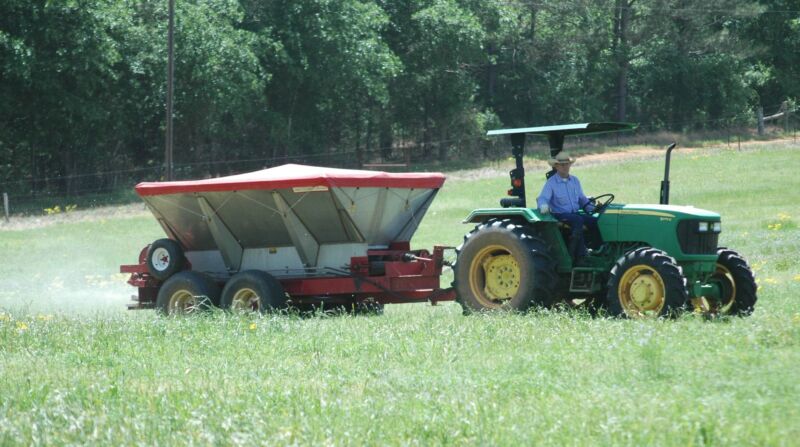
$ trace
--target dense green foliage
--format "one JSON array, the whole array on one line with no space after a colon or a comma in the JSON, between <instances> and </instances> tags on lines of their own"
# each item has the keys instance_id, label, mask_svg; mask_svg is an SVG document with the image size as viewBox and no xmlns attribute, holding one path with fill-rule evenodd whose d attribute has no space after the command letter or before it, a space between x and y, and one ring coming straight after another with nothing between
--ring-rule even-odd
<instances>
[{"instance_id":1,"label":"dense green foliage","mask_svg":"<svg viewBox=\"0 0 800 447\"><path fill-rule=\"evenodd\" d=\"M620 446L795 445L800 429L800 335L800 267L797 262L800 243L795 197L774 187L776 181L790 190L800 189L797 146L765 146L749 151L709 149L674 153L672 202L716 210L724 217L720 242L742 252L753 266L759 283L759 301L752 317L708 321L694 314L663 321L632 321L596 318L577 311L534 312L526 315L463 316L455 303L390 305L382 317L236 316L218 312L184 318L165 318L152 311L126 312L123 305L133 290L117 272L117 264L134 262L140 248L164 233L143 208L120 219L108 210L93 211L91 220L52 224L64 215L24 219L32 228L0 232L0 445L553 445ZM486 170L451 174L412 241L416 248L458 243L470 226L459 223L472 208L492 205L507 187L506 164L488 176ZM613 192L622 203L653 202L658 196L658 178L664 167L661 158L589 165L579 160L574 170L589 192ZM541 174L546 166L528 159L529 172ZM752 167L771 165L769 177Z\"/></svg>"},{"instance_id":2,"label":"dense green foliage","mask_svg":"<svg viewBox=\"0 0 800 447\"><path fill-rule=\"evenodd\" d=\"M175 160L183 176L214 175L294 159L312 163L353 166L382 156L384 161L403 157L400 147L413 147L426 157L443 159L455 153L466 158L480 152L486 127L606 120L638 121L650 128L678 130L725 126L753 117L752 108L761 105L773 112L782 101L800 96L797 68L800 62L800 0L716 0L699 3L682 0L542 0L538 1L410 0L180 0L176 2ZM0 180L4 189L21 195L44 190L71 195L87 190L112 189L122 181L160 176L164 147L167 1L3 0L0 4ZM111 171L119 174L97 178L93 174Z\"/></svg>"}]
</instances>

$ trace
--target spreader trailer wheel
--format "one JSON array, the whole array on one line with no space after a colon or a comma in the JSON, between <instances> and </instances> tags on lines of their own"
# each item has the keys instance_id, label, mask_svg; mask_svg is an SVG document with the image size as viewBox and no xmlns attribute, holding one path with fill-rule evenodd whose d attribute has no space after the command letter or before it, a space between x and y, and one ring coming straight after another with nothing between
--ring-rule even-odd
<instances>
[{"instance_id":1,"label":"spreader trailer wheel","mask_svg":"<svg viewBox=\"0 0 800 447\"><path fill-rule=\"evenodd\" d=\"M156 306L163 314L170 315L191 313L208 309L219 304L220 291L218 285L207 275L192 271L183 271L172 276L162 285L157 295Z\"/></svg>"},{"instance_id":2,"label":"spreader trailer wheel","mask_svg":"<svg viewBox=\"0 0 800 447\"><path fill-rule=\"evenodd\" d=\"M686 307L688 302L688 291L681 267L677 265L674 259L661 250L650 248L639 248L628 253L619 259L611 270L605 305L609 315L632 318L654 318L675 315Z\"/></svg>"},{"instance_id":3,"label":"spreader trailer wheel","mask_svg":"<svg viewBox=\"0 0 800 447\"><path fill-rule=\"evenodd\" d=\"M288 306L288 299L283 287L277 279L266 272L255 270L248 270L236 274L228 281L223 290L220 307L236 312L257 312L264 313L285 310Z\"/></svg>"},{"instance_id":4,"label":"spreader trailer wheel","mask_svg":"<svg viewBox=\"0 0 800 447\"><path fill-rule=\"evenodd\" d=\"M152 243L148 250L146 259L147 263L148 273L155 278L161 281L164 281L173 275L182 270L185 262L185 257L182 249L176 241L169 239L159 239Z\"/></svg>"},{"instance_id":5,"label":"spreader trailer wheel","mask_svg":"<svg viewBox=\"0 0 800 447\"><path fill-rule=\"evenodd\" d=\"M464 243L457 249L458 255L454 268L455 286L459 301L466 313L486 311L527 311L532 305L551 306L553 298L553 289L556 279L554 263L548 254L545 243L531 234L528 229L509 220L500 220L492 219L477 227L465 237Z\"/></svg>"}]
</instances>

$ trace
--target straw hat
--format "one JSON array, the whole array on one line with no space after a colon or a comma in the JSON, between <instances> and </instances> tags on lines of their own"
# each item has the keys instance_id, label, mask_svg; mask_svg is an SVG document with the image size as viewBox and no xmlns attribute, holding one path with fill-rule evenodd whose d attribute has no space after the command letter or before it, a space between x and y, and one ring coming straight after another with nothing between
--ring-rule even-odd
<instances>
[{"instance_id":1,"label":"straw hat","mask_svg":"<svg viewBox=\"0 0 800 447\"><path fill-rule=\"evenodd\" d=\"M571 157L569 153L563 151L558 153L555 157L548 160L548 162L551 167L555 167L556 164L571 164L575 162L575 158Z\"/></svg>"}]
</instances>

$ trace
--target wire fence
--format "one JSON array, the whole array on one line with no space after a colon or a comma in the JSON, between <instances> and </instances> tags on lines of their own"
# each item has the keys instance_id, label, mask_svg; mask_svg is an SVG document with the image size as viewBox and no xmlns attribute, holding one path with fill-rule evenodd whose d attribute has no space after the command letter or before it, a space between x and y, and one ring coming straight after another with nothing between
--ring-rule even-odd
<instances>
[{"instance_id":1,"label":"wire fence","mask_svg":"<svg viewBox=\"0 0 800 447\"><path fill-rule=\"evenodd\" d=\"M179 180L215 177L257 170L290 163L315 165L339 168L416 171L436 169L441 166L456 167L468 167L482 160L506 159L509 155L508 142L502 138L475 137L415 143L402 142L389 147L376 147L359 150L332 150L318 153L229 160L207 159L173 164L173 177ZM162 164L143 167L121 167L117 169L82 173L73 175L32 176L0 179L0 192L7 195L11 213L35 213L54 206L80 203L84 206L99 205L137 200L132 187L141 181L164 181L167 172ZM756 139L753 128L724 126L726 119L709 121L718 122L717 130L691 134L664 131L664 124L639 126L636 131L630 132L571 137L568 146L572 152L603 151L610 147L628 147L632 146L661 147L675 141L689 146L692 141L715 141L714 147L741 148L741 142ZM779 126L768 127L764 138L783 137L797 143L797 119L791 119L791 127ZM550 156L546 138L529 138L526 156L544 159ZM69 184L68 193L64 193L64 184Z\"/></svg>"}]
</instances>

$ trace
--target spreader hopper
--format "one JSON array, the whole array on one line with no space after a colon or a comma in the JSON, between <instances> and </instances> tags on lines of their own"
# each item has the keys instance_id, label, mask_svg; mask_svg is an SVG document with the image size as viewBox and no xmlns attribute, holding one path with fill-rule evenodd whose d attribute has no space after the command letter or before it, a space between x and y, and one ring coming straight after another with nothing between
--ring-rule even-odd
<instances>
[{"instance_id":1,"label":"spreader hopper","mask_svg":"<svg viewBox=\"0 0 800 447\"><path fill-rule=\"evenodd\" d=\"M338 169L289 164L239 175L195 181L141 183L135 188L170 238L180 242L193 269L221 276L248 269L258 269L279 277L314 275L327 268L343 269L353 256L365 256L368 249L388 248L393 243L409 241L444 181L444 175L436 173L392 173Z\"/></svg>"}]
</instances>

